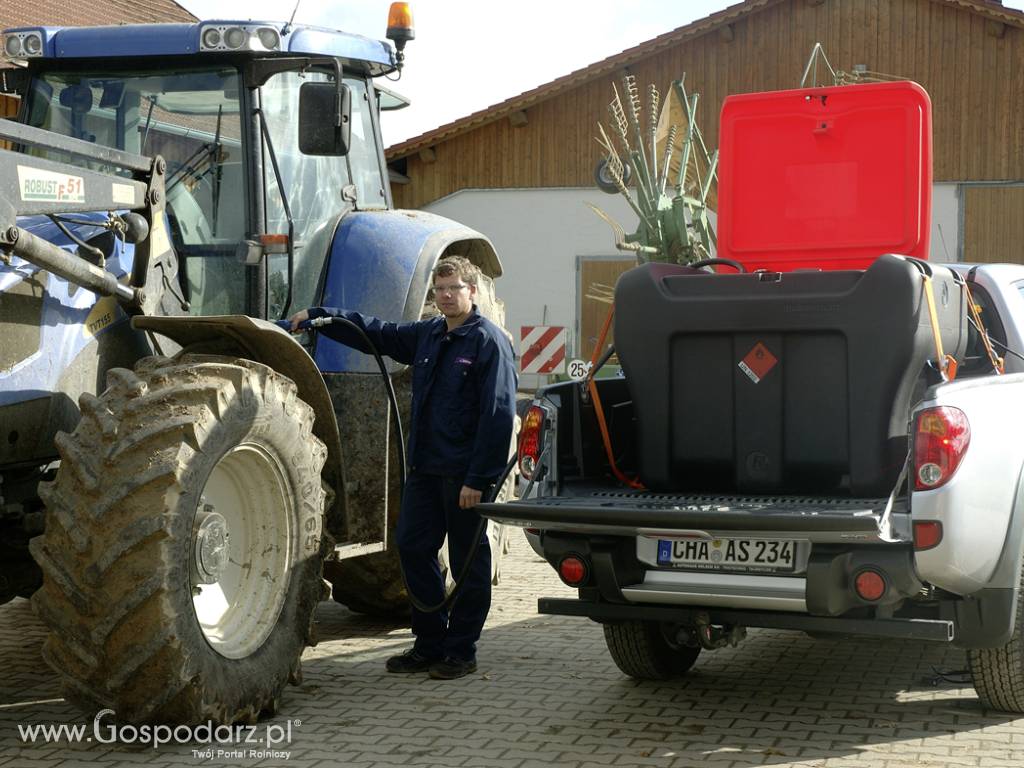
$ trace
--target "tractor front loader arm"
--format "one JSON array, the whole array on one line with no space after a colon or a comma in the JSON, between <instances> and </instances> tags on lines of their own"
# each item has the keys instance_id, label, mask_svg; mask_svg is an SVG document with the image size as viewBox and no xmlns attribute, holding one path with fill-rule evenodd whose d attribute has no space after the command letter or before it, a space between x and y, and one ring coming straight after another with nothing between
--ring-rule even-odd
<instances>
[{"instance_id":1,"label":"tractor front loader arm","mask_svg":"<svg viewBox=\"0 0 1024 768\"><path fill-rule=\"evenodd\" d=\"M164 175L167 167L161 157L149 158L120 151L6 120L0 120L0 140L62 153L110 168L113 172L107 173L0 148L0 257L7 261L13 255L99 295L116 297L130 314L153 313L161 303L164 279L171 280L176 276L176 261L167 236L164 218ZM140 211L146 223L134 231L136 251L132 273L128 286L119 281L116 275L18 227L17 216L28 216L125 210ZM155 281L159 290L146 290ZM158 278L151 277L155 271L163 272Z\"/></svg>"}]
</instances>

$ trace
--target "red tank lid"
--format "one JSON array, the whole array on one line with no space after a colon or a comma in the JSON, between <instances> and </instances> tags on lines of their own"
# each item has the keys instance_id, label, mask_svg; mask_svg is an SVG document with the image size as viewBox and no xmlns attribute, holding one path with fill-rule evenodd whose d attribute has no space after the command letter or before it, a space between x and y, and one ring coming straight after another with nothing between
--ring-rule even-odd
<instances>
[{"instance_id":1,"label":"red tank lid","mask_svg":"<svg viewBox=\"0 0 1024 768\"><path fill-rule=\"evenodd\" d=\"M927 259L930 229L932 174L932 131L930 99L922 87L911 81L891 82L734 95L726 98L721 112L717 226L718 256L739 261L750 270L788 271L801 268L864 269L886 252Z\"/></svg>"}]
</instances>

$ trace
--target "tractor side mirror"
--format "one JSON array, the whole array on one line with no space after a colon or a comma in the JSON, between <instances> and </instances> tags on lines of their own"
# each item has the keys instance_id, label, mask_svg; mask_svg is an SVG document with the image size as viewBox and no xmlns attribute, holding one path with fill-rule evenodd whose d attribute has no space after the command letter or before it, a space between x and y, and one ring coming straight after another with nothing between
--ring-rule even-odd
<instances>
[{"instance_id":1,"label":"tractor side mirror","mask_svg":"<svg viewBox=\"0 0 1024 768\"><path fill-rule=\"evenodd\" d=\"M301 85L299 97L299 149L304 155L341 156L348 154L351 137L351 95L348 86L331 82L308 82Z\"/></svg>"}]
</instances>

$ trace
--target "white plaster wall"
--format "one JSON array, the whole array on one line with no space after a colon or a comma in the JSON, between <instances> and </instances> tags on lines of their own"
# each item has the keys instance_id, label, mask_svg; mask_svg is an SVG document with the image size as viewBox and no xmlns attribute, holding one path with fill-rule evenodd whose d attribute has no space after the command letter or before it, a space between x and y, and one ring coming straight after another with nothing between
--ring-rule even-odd
<instances>
[{"instance_id":1,"label":"white plaster wall","mask_svg":"<svg viewBox=\"0 0 1024 768\"><path fill-rule=\"evenodd\" d=\"M959 246L960 208L960 194L959 185L955 183L934 183L932 195L932 216L929 260L938 262L959 261L963 258Z\"/></svg>"}]
</instances>

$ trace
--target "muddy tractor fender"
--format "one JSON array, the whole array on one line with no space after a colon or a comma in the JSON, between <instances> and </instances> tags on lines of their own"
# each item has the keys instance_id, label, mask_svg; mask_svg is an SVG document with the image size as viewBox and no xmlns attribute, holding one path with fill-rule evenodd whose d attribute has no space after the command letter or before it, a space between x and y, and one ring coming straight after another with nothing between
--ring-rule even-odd
<instances>
[{"instance_id":1,"label":"muddy tractor fender","mask_svg":"<svg viewBox=\"0 0 1024 768\"><path fill-rule=\"evenodd\" d=\"M137 316L130 321L135 329L155 333L168 338L188 352L207 353L245 358L268 366L293 380L297 387L299 397L313 409L315 416L313 432L327 446L328 456L322 476L335 492L333 504L329 504L326 521L327 529L336 541L346 541L349 525L344 492L344 451L334 407L324 381L311 357L293 337L273 323L244 315L201 317L169 317Z\"/></svg>"},{"instance_id":2,"label":"muddy tractor fender","mask_svg":"<svg viewBox=\"0 0 1024 768\"><path fill-rule=\"evenodd\" d=\"M420 211L393 210L353 212L342 219L335 235L323 285L321 305L344 308L392 321L415 321L421 318L431 280L431 272L438 259L446 255L464 256L480 268L484 275L492 279L502 275L502 265L489 239L479 232L444 217ZM378 370L372 358L324 337L318 337L313 358L324 373L374 373ZM389 361L389 370L393 373L403 367Z\"/></svg>"}]
</instances>

